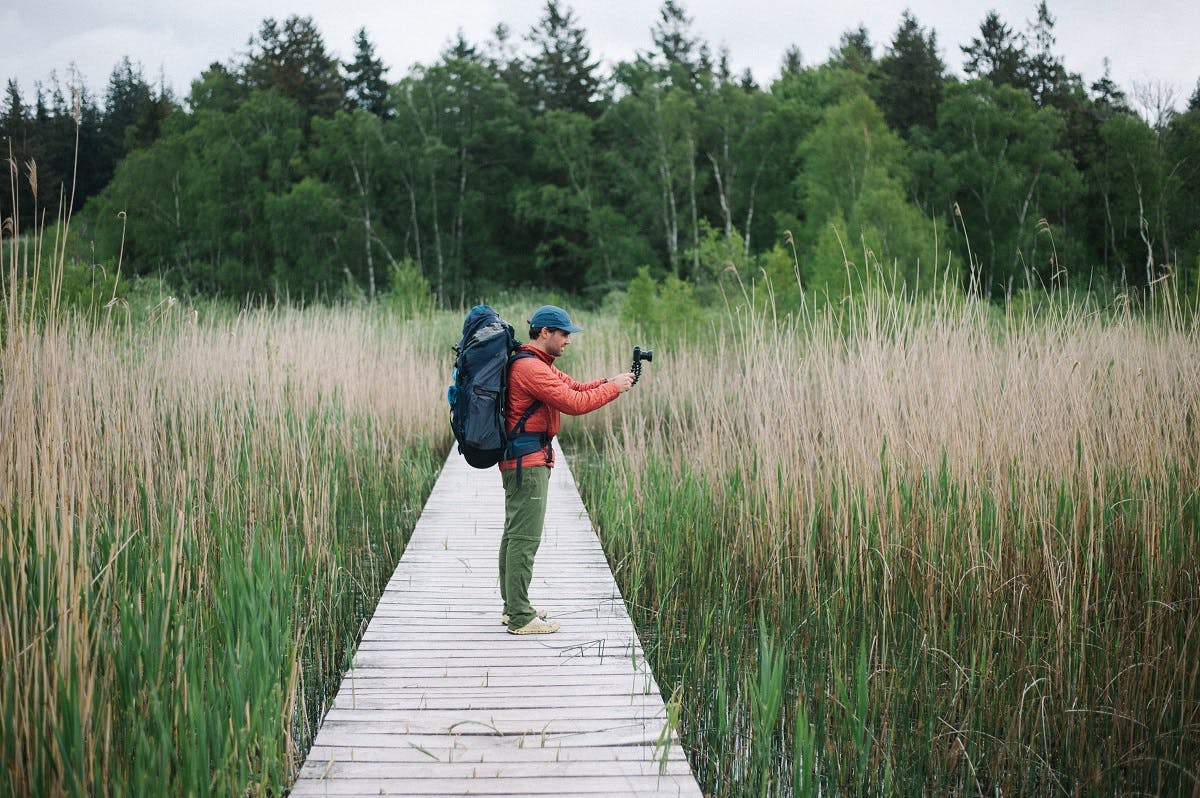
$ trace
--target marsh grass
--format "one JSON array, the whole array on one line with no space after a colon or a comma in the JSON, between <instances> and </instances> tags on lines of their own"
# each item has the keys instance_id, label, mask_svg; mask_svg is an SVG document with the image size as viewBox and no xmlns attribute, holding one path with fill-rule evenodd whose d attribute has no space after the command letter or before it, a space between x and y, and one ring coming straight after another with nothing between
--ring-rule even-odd
<instances>
[{"instance_id":1,"label":"marsh grass","mask_svg":"<svg viewBox=\"0 0 1200 798\"><path fill-rule=\"evenodd\" d=\"M844 794L1196 794L1200 789L1200 537L1200 326L1175 305L1147 314L1075 305L1007 312L963 299L916 303L878 297L853 300L783 319L734 307L708 333L680 342L631 340L628 332L600 323L577 369L589 374L633 343L655 344L656 359L628 400L578 423L571 441L584 494L664 689L682 688L681 733L707 795Z\"/></svg>"},{"instance_id":2,"label":"marsh grass","mask_svg":"<svg viewBox=\"0 0 1200 798\"><path fill-rule=\"evenodd\" d=\"M413 323L363 308L265 309L210 313L164 298L150 309L146 323L122 323L119 301L100 314L79 315L34 298L63 271L63 247L40 230L3 239L4 311L0 380L0 752L6 795L277 795L285 792L337 685L350 653L402 549L449 444L439 404L441 375L428 368L433 340Z\"/></svg>"}]
</instances>

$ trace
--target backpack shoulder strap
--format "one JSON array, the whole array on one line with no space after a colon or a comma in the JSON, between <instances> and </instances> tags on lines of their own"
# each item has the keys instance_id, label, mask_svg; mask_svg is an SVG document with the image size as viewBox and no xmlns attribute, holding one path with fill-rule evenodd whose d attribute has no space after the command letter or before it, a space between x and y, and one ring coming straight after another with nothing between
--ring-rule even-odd
<instances>
[{"instance_id":1,"label":"backpack shoulder strap","mask_svg":"<svg viewBox=\"0 0 1200 798\"><path fill-rule=\"evenodd\" d=\"M514 434L524 433L525 429L525 425L529 419L543 404L540 400L535 399L526 410L513 427L510 434ZM510 369L515 361L522 359L536 357L532 352L526 352L518 351L509 356L508 365Z\"/></svg>"}]
</instances>

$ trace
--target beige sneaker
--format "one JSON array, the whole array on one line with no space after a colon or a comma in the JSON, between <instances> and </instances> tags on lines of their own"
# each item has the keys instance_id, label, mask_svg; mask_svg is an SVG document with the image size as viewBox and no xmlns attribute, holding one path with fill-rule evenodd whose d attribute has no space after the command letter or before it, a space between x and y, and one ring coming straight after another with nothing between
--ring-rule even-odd
<instances>
[{"instance_id":1,"label":"beige sneaker","mask_svg":"<svg viewBox=\"0 0 1200 798\"><path fill-rule=\"evenodd\" d=\"M509 629L509 633L519 635L542 634L548 634L556 632L560 629L560 623L548 621L536 617L524 626L516 630Z\"/></svg>"},{"instance_id":2,"label":"beige sneaker","mask_svg":"<svg viewBox=\"0 0 1200 798\"><path fill-rule=\"evenodd\" d=\"M535 616L538 618L543 619L547 618L547 611L534 608ZM501 620L501 624L507 626L509 622L509 616L506 612L500 616Z\"/></svg>"}]
</instances>

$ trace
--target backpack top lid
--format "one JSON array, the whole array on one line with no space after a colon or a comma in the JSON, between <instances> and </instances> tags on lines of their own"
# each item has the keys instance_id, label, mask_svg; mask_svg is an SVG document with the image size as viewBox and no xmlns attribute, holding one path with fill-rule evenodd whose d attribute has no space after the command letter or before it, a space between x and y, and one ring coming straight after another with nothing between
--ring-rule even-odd
<instances>
[{"instance_id":1,"label":"backpack top lid","mask_svg":"<svg viewBox=\"0 0 1200 798\"><path fill-rule=\"evenodd\" d=\"M469 311L463 322L463 340L469 339L485 326L501 320L499 314L494 309L487 305L477 305Z\"/></svg>"}]
</instances>

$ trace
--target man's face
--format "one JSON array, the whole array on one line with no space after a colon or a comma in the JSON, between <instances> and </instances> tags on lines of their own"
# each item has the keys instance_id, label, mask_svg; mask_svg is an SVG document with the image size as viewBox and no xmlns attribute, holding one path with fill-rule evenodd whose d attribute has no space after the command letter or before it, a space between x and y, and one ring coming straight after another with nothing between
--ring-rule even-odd
<instances>
[{"instance_id":1,"label":"man's face","mask_svg":"<svg viewBox=\"0 0 1200 798\"><path fill-rule=\"evenodd\" d=\"M559 357L564 353L565 349L570 343L570 333L560 330L555 329L553 330L546 330L543 334L548 336L545 342L545 351L553 357Z\"/></svg>"}]
</instances>

